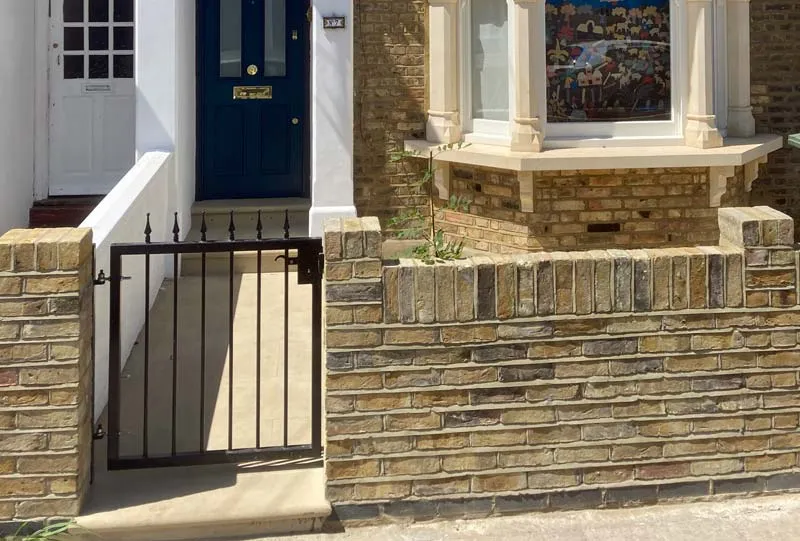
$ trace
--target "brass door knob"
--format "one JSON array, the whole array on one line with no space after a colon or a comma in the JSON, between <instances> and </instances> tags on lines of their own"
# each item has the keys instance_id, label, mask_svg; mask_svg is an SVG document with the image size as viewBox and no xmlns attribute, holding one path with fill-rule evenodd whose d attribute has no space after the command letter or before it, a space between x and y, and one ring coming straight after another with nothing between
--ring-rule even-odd
<instances>
[{"instance_id":1,"label":"brass door knob","mask_svg":"<svg viewBox=\"0 0 800 541\"><path fill-rule=\"evenodd\" d=\"M247 67L247 71L248 75L253 76L255 76L258 72L258 68L256 65L252 64Z\"/></svg>"},{"instance_id":2,"label":"brass door knob","mask_svg":"<svg viewBox=\"0 0 800 541\"><path fill-rule=\"evenodd\" d=\"M292 117L291 123L294 125L298 125L300 121L299 118L295 117L293 119Z\"/></svg>"}]
</instances>

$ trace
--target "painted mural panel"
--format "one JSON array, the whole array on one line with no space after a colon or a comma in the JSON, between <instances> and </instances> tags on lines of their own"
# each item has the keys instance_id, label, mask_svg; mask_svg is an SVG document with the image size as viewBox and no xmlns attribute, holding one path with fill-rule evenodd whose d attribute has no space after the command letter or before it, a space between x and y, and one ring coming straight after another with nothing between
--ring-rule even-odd
<instances>
[{"instance_id":1,"label":"painted mural panel","mask_svg":"<svg viewBox=\"0 0 800 541\"><path fill-rule=\"evenodd\" d=\"M546 55L548 86L548 122L637 121L670 120L671 116L670 13L670 0L546 0Z\"/></svg>"}]
</instances>

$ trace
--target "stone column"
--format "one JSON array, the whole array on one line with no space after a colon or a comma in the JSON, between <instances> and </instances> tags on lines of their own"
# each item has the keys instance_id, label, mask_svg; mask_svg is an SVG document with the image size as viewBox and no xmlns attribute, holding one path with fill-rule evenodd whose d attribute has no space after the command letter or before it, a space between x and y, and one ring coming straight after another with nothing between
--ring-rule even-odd
<instances>
[{"instance_id":1,"label":"stone column","mask_svg":"<svg viewBox=\"0 0 800 541\"><path fill-rule=\"evenodd\" d=\"M429 103L426 137L428 141L445 144L459 142L462 136L459 112L458 25L458 0L429 0L429 7Z\"/></svg>"},{"instance_id":2,"label":"stone column","mask_svg":"<svg viewBox=\"0 0 800 541\"><path fill-rule=\"evenodd\" d=\"M516 74L516 110L511 129L512 133L511 150L517 151L536 152L541 151L543 141L542 124L540 116L539 106L545 70L544 40L540 32L544 25L544 0L514 0L514 41L515 45L513 54L514 70Z\"/></svg>"},{"instance_id":3,"label":"stone column","mask_svg":"<svg viewBox=\"0 0 800 541\"><path fill-rule=\"evenodd\" d=\"M729 98L728 121L728 135L735 137L752 137L755 133L755 122L752 112L750 89L750 0L727 0L727 35L728 57L728 92Z\"/></svg>"},{"instance_id":4,"label":"stone column","mask_svg":"<svg viewBox=\"0 0 800 541\"><path fill-rule=\"evenodd\" d=\"M689 93L685 141L688 146L700 148L712 148L723 146L722 138L716 126L716 118L713 111L714 81L713 58L713 9L711 0L687 0L688 33L689 47L688 55Z\"/></svg>"},{"instance_id":5,"label":"stone column","mask_svg":"<svg viewBox=\"0 0 800 541\"><path fill-rule=\"evenodd\" d=\"M0 488L0 532L6 522L18 523L78 515L88 489L92 440L92 335L93 331L92 234L89 229L51 229L47 230L12 230L0 239Z\"/></svg>"}]
</instances>

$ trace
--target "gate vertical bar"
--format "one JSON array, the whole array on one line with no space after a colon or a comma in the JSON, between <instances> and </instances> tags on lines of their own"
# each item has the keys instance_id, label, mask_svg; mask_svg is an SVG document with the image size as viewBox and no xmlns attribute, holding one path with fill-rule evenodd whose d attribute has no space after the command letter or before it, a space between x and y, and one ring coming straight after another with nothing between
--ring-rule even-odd
<instances>
[{"instance_id":1,"label":"gate vertical bar","mask_svg":"<svg viewBox=\"0 0 800 541\"><path fill-rule=\"evenodd\" d=\"M261 448L261 387L262 383L261 374L261 330L262 316L261 312L262 308L262 250L257 250L257 297L256 320L256 423L256 448ZM261 212L259 209L257 224L257 240L262 240L263 230Z\"/></svg>"},{"instance_id":2,"label":"gate vertical bar","mask_svg":"<svg viewBox=\"0 0 800 541\"><path fill-rule=\"evenodd\" d=\"M148 440L149 424L149 414L148 410L149 394L150 336L150 312L149 308L150 302L150 292L151 278L150 273L151 257L148 252L145 256L145 312L144 335L144 347L143 402L143 457L149 457L149 444Z\"/></svg>"},{"instance_id":3,"label":"gate vertical bar","mask_svg":"<svg viewBox=\"0 0 800 541\"><path fill-rule=\"evenodd\" d=\"M312 287L312 406L311 417L312 439L312 451L317 457L322 455L322 422L321 418L322 414L322 273L322 269L318 268ZM322 254L319 255L320 267L322 260Z\"/></svg>"},{"instance_id":4,"label":"gate vertical bar","mask_svg":"<svg viewBox=\"0 0 800 541\"><path fill-rule=\"evenodd\" d=\"M145 306L144 343L143 406L143 457L147 458L149 455L149 442L148 438L149 428L149 412L148 408L149 396L150 330L150 294L151 278L150 274L151 262L151 256L148 251L145 255ZM150 222L150 213L147 213L145 231L145 244L150 244L151 240L152 228Z\"/></svg>"},{"instance_id":5,"label":"gate vertical bar","mask_svg":"<svg viewBox=\"0 0 800 541\"><path fill-rule=\"evenodd\" d=\"M284 372L283 391L284 389L283 425L284 431L283 437L284 446L288 448L288 418L289 420L288 405L289 392L288 385L289 355L289 254L288 244L284 251ZM288 209L285 214L284 233L284 239L287 241L290 237Z\"/></svg>"},{"instance_id":6,"label":"gate vertical bar","mask_svg":"<svg viewBox=\"0 0 800 541\"><path fill-rule=\"evenodd\" d=\"M200 415L199 450L202 452L205 446L205 393L206 369L206 308L207 286L206 282L207 276L207 256L206 252L202 252L201 257L201 319L200 386L200 406L199 411ZM201 235L201 242L207 242L207 227L205 213L203 211L200 231Z\"/></svg>"},{"instance_id":7,"label":"gate vertical bar","mask_svg":"<svg viewBox=\"0 0 800 541\"><path fill-rule=\"evenodd\" d=\"M110 252L110 276L115 279L110 280L109 349L109 372L108 439L108 459L109 464L120 459L119 447L121 400L120 392L121 364L121 342L120 338L121 318L121 281L117 278L121 277L121 252L112 245Z\"/></svg>"},{"instance_id":8,"label":"gate vertical bar","mask_svg":"<svg viewBox=\"0 0 800 541\"><path fill-rule=\"evenodd\" d=\"M174 456L177 451L177 396L178 388L177 384L178 372L178 337L179 285L179 254L176 250L173 255L173 272L174 276L173 301L173 342L172 355L173 359L172 386L172 453ZM173 229L173 242L177 243L179 239L178 213L176 211Z\"/></svg>"},{"instance_id":9,"label":"gate vertical bar","mask_svg":"<svg viewBox=\"0 0 800 541\"><path fill-rule=\"evenodd\" d=\"M229 256L229 360L229 382L228 405L229 409L228 414L228 449L233 450L234 386L234 282L234 266L235 246L231 244ZM232 244L235 240L235 233L234 214L232 210L230 214L229 235L229 240Z\"/></svg>"}]
</instances>

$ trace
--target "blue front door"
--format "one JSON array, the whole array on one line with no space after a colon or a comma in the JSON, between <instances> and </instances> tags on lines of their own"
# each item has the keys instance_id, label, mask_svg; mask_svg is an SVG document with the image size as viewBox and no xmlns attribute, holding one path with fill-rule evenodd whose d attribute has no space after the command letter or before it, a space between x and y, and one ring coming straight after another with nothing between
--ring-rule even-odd
<instances>
[{"instance_id":1,"label":"blue front door","mask_svg":"<svg viewBox=\"0 0 800 541\"><path fill-rule=\"evenodd\" d=\"M199 108L198 143L198 200L303 196L306 189L305 161L307 156L309 30L307 20L308 0L198 0L198 86Z\"/></svg>"}]
</instances>

